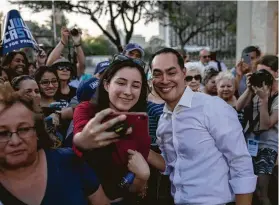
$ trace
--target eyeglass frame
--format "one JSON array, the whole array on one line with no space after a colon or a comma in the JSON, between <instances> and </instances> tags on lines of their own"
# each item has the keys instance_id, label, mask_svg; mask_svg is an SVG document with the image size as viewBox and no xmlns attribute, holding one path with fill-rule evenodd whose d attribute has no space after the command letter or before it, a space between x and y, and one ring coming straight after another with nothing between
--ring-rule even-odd
<instances>
[{"instance_id":1,"label":"eyeglass frame","mask_svg":"<svg viewBox=\"0 0 279 205\"><path fill-rule=\"evenodd\" d=\"M32 130L35 131L36 126L35 128L35 126L32 126L28 127L18 128L15 132L5 131L0 131L0 139L0 143L6 143L10 141L13 135L13 134L17 134L17 138L18 136L21 140L22 139L26 138L21 136L23 135L18 133L21 131L23 131L23 129L28 129L25 134L26 134ZM1 139L2 139L1 137L1 133L5 133L3 132L7 132L7 140L3 141Z\"/></svg>"},{"instance_id":2,"label":"eyeglass frame","mask_svg":"<svg viewBox=\"0 0 279 205\"><path fill-rule=\"evenodd\" d=\"M54 83L50 81L52 80L45 80L45 82L49 82L48 83L47 85L45 83L45 85L42 83L43 81L40 81L39 84L44 86L48 86L50 85L50 83L54 86L54 84L57 84L57 88L59 84L59 83L58 79L56 79L56 83Z\"/></svg>"}]
</instances>

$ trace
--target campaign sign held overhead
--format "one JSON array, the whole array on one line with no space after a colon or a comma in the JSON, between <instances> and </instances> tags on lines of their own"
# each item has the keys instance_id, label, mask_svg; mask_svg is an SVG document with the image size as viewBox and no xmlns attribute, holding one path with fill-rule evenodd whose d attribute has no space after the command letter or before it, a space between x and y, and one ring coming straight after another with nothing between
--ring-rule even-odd
<instances>
[{"instance_id":1,"label":"campaign sign held overhead","mask_svg":"<svg viewBox=\"0 0 279 205\"><path fill-rule=\"evenodd\" d=\"M7 14L5 19L2 40L3 38L3 42L2 46L3 50L3 55L4 55L14 50L16 50L27 47L31 47L35 49L36 50L38 49L38 45L34 39L29 29L22 18L20 14L17 10L10 10Z\"/></svg>"}]
</instances>

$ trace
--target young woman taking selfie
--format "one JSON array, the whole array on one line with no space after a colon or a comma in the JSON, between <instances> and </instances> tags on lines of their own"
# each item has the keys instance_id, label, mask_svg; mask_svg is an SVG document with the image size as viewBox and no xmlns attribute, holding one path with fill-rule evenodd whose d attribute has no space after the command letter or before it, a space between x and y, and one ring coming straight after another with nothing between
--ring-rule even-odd
<instances>
[{"instance_id":1,"label":"young woman taking selfie","mask_svg":"<svg viewBox=\"0 0 279 205\"><path fill-rule=\"evenodd\" d=\"M137 123L133 128L129 128L123 138L114 132L106 130L119 122L124 121L127 117L124 113L131 112L146 112L147 102L147 81L145 75L142 61L131 59L122 55L117 55L100 80L96 102L83 102L76 107L74 115L74 143L78 150L82 150L83 156L87 159L88 163L96 169L97 174L100 179L106 194L111 200L113 204L124 204L127 197L132 196L131 192L137 193L141 196L145 194L147 181L149 177L150 172L146 159L149 153L150 143L150 138L147 130L141 132L140 137L135 134ZM132 185L125 191L118 186L120 181L129 172L134 173L135 177ZM113 113L118 113L117 117L104 122L108 116Z\"/></svg>"}]
</instances>

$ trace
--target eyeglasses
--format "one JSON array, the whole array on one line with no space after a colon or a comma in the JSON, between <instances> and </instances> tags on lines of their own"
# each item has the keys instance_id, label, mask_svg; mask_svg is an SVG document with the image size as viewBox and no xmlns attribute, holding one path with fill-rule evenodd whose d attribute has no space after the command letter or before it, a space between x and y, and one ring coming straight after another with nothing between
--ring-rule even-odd
<instances>
[{"instance_id":1,"label":"eyeglasses","mask_svg":"<svg viewBox=\"0 0 279 205\"><path fill-rule=\"evenodd\" d=\"M206 55L208 56L201 56L204 58L210 58L210 55Z\"/></svg>"},{"instance_id":2,"label":"eyeglasses","mask_svg":"<svg viewBox=\"0 0 279 205\"><path fill-rule=\"evenodd\" d=\"M146 64L142 60L138 59L131 58L124 55L115 55L113 58L112 64L113 63L116 61L127 61L129 60L139 65L144 69Z\"/></svg>"},{"instance_id":3,"label":"eyeglasses","mask_svg":"<svg viewBox=\"0 0 279 205\"><path fill-rule=\"evenodd\" d=\"M39 83L44 86L49 86L50 84L50 82L53 86L57 86L58 84L58 80L56 79L51 79L53 80L48 81L50 80L43 80Z\"/></svg>"},{"instance_id":4,"label":"eyeglasses","mask_svg":"<svg viewBox=\"0 0 279 205\"><path fill-rule=\"evenodd\" d=\"M201 77L202 79L201 75L196 75L194 76L186 76L185 80L187 81L185 82L190 82L194 79L193 78L197 81L201 81Z\"/></svg>"},{"instance_id":5,"label":"eyeglasses","mask_svg":"<svg viewBox=\"0 0 279 205\"><path fill-rule=\"evenodd\" d=\"M33 132L35 129L35 127L25 127L21 128L18 128L16 132L4 131L0 131L0 143L4 143L9 141L11 139L12 135L16 133L19 138L24 139L29 137L32 131Z\"/></svg>"},{"instance_id":6,"label":"eyeglasses","mask_svg":"<svg viewBox=\"0 0 279 205\"><path fill-rule=\"evenodd\" d=\"M62 71L64 70L71 71L71 68L66 66L61 66L57 67L57 70Z\"/></svg>"}]
</instances>

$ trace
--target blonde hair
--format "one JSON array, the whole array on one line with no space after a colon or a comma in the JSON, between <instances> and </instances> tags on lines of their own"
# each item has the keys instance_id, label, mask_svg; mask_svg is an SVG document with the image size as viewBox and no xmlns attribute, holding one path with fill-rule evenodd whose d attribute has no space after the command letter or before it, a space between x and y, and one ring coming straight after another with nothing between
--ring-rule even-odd
<instances>
[{"instance_id":1,"label":"blonde hair","mask_svg":"<svg viewBox=\"0 0 279 205\"><path fill-rule=\"evenodd\" d=\"M217 75L215 81L217 86L220 82L220 81L225 79L227 80L231 80L233 82L235 78L231 72L229 71L223 71L221 72ZM233 85L234 87L234 83L232 83Z\"/></svg>"}]
</instances>

